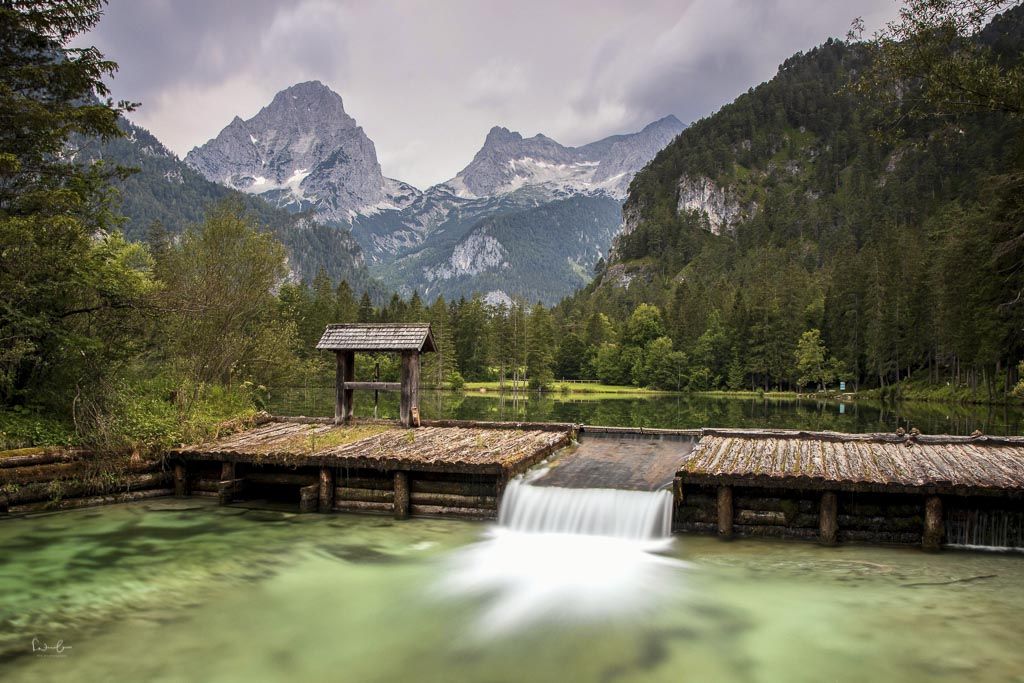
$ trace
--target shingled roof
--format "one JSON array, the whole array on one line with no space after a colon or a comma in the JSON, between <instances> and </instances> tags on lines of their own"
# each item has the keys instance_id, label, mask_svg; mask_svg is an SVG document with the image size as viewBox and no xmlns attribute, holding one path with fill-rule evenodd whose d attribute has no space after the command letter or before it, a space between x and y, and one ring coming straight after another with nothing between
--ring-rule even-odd
<instances>
[{"instance_id":1,"label":"shingled roof","mask_svg":"<svg viewBox=\"0 0 1024 683\"><path fill-rule=\"evenodd\" d=\"M436 347L429 324L420 323L386 324L332 324L327 327L316 348L323 350L377 352L393 352L408 351L431 352L436 351Z\"/></svg>"}]
</instances>

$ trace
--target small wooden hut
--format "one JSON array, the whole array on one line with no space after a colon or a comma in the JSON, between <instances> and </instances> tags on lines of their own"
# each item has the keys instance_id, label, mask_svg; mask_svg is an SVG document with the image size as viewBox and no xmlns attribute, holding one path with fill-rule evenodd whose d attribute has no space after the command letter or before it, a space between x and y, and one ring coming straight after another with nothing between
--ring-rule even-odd
<instances>
[{"instance_id":1,"label":"small wooden hut","mask_svg":"<svg viewBox=\"0 0 1024 683\"><path fill-rule=\"evenodd\" d=\"M353 416L353 390L360 389L378 391L401 391L400 422L405 427L419 427L420 354L437 351L429 324L421 323L398 324L332 324L327 327L316 348L333 351L336 356L336 388L335 424L342 424L351 420ZM385 352L401 354L400 379L398 383L374 381L355 381L355 367L354 358L356 352L373 353Z\"/></svg>"}]
</instances>

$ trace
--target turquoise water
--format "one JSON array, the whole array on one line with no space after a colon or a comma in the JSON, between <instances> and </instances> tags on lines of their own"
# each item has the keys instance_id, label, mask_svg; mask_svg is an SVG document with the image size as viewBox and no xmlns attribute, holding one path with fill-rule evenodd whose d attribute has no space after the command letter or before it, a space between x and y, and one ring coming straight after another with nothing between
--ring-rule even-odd
<instances>
[{"instance_id":1,"label":"turquoise water","mask_svg":"<svg viewBox=\"0 0 1024 683\"><path fill-rule=\"evenodd\" d=\"M687 395L659 395L640 398L630 397L551 394L522 396L455 392L430 391L422 393L421 412L426 419L517 420L574 422L582 424L676 428L725 427L761 427L855 432L894 431L901 426L908 430L915 427L928 434L969 434L976 430L995 435L1024 434L1024 411L1018 406L984 406L917 402L887 403L863 401L845 403L810 399L766 399ZM271 391L267 408L275 414L321 416L334 415L334 388L279 388ZM397 396L382 392L378 412L381 417L398 418ZM356 392L356 415L373 415L374 409L372 393Z\"/></svg>"},{"instance_id":2,"label":"turquoise water","mask_svg":"<svg viewBox=\"0 0 1024 683\"><path fill-rule=\"evenodd\" d=\"M537 546L521 551L486 524L349 515L302 515L169 499L0 521L0 678L4 681L426 681L697 681L1024 681L1024 556L951 552L929 555L914 549L848 546L824 548L804 543L677 537L655 548L550 545L548 562L517 566ZM33 637L51 647L63 640L64 653L31 651Z\"/></svg>"}]
</instances>

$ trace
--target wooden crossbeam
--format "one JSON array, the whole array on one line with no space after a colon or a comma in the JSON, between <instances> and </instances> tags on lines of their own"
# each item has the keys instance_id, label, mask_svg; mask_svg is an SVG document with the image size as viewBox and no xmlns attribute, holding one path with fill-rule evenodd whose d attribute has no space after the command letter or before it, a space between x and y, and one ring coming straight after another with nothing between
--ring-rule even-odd
<instances>
[{"instance_id":1,"label":"wooden crossbeam","mask_svg":"<svg viewBox=\"0 0 1024 683\"><path fill-rule=\"evenodd\" d=\"M344 384L344 389L349 390L355 390L394 391L401 391L402 386L400 382L387 382L365 381L346 381Z\"/></svg>"}]
</instances>

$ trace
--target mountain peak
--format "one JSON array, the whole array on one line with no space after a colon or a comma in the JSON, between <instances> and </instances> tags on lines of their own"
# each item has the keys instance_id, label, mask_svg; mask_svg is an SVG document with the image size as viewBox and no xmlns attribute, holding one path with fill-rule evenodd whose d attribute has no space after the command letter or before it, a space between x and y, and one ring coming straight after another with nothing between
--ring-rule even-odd
<instances>
[{"instance_id":1,"label":"mountain peak","mask_svg":"<svg viewBox=\"0 0 1024 683\"><path fill-rule=\"evenodd\" d=\"M512 131L507 128L499 126L494 126L489 131L484 142L484 147L492 147L499 144L506 143L515 143L523 140L522 134Z\"/></svg>"},{"instance_id":2,"label":"mountain peak","mask_svg":"<svg viewBox=\"0 0 1024 683\"><path fill-rule=\"evenodd\" d=\"M540 133L526 139L519 133L500 126L491 127L484 143L471 162L454 178L444 185L462 197L477 197L510 192L525 186L545 186L557 193L598 193L620 198L624 197L633 174L642 167L662 148L686 127L674 116L669 115L647 125L639 132L611 136L580 147L567 147Z\"/></svg>"},{"instance_id":3,"label":"mountain peak","mask_svg":"<svg viewBox=\"0 0 1024 683\"><path fill-rule=\"evenodd\" d=\"M685 126L675 115L669 114L645 126L643 130L645 131L656 128L668 127L677 128L681 131Z\"/></svg>"},{"instance_id":4,"label":"mountain peak","mask_svg":"<svg viewBox=\"0 0 1024 683\"><path fill-rule=\"evenodd\" d=\"M247 192L264 196L274 203L298 210L315 209L319 220L345 222L357 211L380 203L384 198L384 181L373 144L353 118L345 112L341 96L319 81L305 81L283 89L252 118L244 121L238 117L214 139L191 151L185 161L210 180Z\"/></svg>"}]
</instances>

